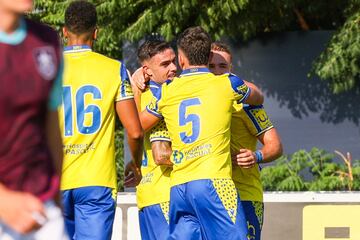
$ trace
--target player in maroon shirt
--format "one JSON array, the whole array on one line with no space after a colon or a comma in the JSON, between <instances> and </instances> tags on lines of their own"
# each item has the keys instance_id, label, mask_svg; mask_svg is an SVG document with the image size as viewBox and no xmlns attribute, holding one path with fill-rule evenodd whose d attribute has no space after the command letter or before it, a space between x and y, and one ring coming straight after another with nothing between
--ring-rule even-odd
<instances>
[{"instance_id":1,"label":"player in maroon shirt","mask_svg":"<svg viewBox=\"0 0 360 240\"><path fill-rule=\"evenodd\" d=\"M59 189L59 176L61 169L62 156L61 139L58 124L57 107L61 102L61 80L62 76L61 59L61 50L56 32L49 27L25 19L21 13L32 10L33 0L0 0L0 141L0 239L68 239L65 233L60 209L55 204Z\"/></svg>"}]
</instances>

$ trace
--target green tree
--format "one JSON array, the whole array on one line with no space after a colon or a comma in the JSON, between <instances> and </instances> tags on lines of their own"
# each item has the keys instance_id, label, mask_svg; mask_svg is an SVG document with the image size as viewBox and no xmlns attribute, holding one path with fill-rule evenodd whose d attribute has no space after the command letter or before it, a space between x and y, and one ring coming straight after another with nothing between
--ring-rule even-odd
<instances>
[{"instance_id":1,"label":"green tree","mask_svg":"<svg viewBox=\"0 0 360 240\"><path fill-rule=\"evenodd\" d=\"M345 12L348 17L343 27L339 29L335 35L332 38L326 49L314 64L313 72L318 75L322 79L329 80L333 89L333 92L338 93L352 89L359 86L360 76L360 4L360 0L355 0L350 3Z\"/></svg>"},{"instance_id":2,"label":"green tree","mask_svg":"<svg viewBox=\"0 0 360 240\"><path fill-rule=\"evenodd\" d=\"M330 81L335 92L339 92L353 88L359 81L359 63L360 49L359 18L360 0L335 0L323 1L301 0L211 0L207 1L199 0L93 0L98 10L100 31L99 38L95 46L97 50L115 58L121 58L121 50L124 41L136 41L149 34L158 33L170 40L186 28L193 25L202 25L216 40L224 36L245 40L267 32L273 32L299 30L338 30L330 42L327 48L315 64L313 72L322 78ZM59 28L63 23L64 10L70 1L48 0L35 0L36 9L30 16Z\"/></svg>"},{"instance_id":3,"label":"green tree","mask_svg":"<svg viewBox=\"0 0 360 240\"><path fill-rule=\"evenodd\" d=\"M263 184L263 188L267 191L324 191L347 190L360 190L360 161L356 160L352 165L350 153L346 156L336 151L337 155L341 158L340 162L336 155L314 148L309 152L302 150L296 152L290 156L284 156L277 160L274 165L265 167L261 172L261 179ZM342 164L341 160L343 160L345 164Z\"/></svg>"}]
</instances>

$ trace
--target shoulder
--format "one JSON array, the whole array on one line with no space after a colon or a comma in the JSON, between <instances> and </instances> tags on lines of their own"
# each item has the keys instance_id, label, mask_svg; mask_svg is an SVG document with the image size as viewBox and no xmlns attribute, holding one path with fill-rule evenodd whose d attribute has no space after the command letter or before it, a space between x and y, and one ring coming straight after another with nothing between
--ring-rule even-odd
<instances>
[{"instance_id":1,"label":"shoulder","mask_svg":"<svg viewBox=\"0 0 360 240\"><path fill-rule=\"evenodd\" d=\"M109 64L111 66L116 66L120 67L122 63L121 62L121 61L116 60L112 58L106 56L102 54L96 52L92 52L93 57L100 61L101 61L102 64Z\"/></svg>"},{"instance_id":2,"label":"shoulder","mask_svg":"<svg viewBox=\"0 0 360 240\"><path fill-rule=\"evenodd\" d=\"M129 79L128 73L125 64L124 65L122 61L117 60L104 55L96 52L91 52L91 55L94 61L96 61L98 65L101 65L102 69L115 73L119 76L120 75L122 79Z\"/></svg>"},{"instance_id":3,"label":"shoulder","mask_svg":"<svg viewBox=\"0 0 360 240\"><path fill-rule=\"evenodd\" d=\"M226 78L232 83L239 83L243 84L244 83L243 79L236 75L232 73L227 73L222 75L220 75Z\"/></svg>"}]
</instances>

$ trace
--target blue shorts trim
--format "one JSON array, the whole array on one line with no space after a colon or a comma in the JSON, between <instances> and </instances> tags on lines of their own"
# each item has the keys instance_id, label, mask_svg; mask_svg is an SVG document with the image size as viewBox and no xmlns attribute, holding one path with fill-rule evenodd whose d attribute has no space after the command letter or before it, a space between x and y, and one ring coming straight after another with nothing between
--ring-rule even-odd
<instances>
[{"instance_id":1,"label":"blue shorts trim","mask_svg":"<svg viewBox=\"0 0 360 240\"><path fill-rule=\"evenodd\" d=\"M139 212L139 221L141 236L141 240L166 240L169 235L169 225L167 221L168 216L165 216L166 212L163 211L160 204L156 204L142 208ZM169 204L168 202L163 204Z\"/></svg>"},{"instance_id":2,"label":"blue shorts trim","mask_svg":"<svg viewBox=\"0 0 360 240\"><path fill-rule=\"evenodd\" d=\"M204 180L197 180L174 186L171 188L170 199L170 212L169 216L170 220L169 229L170 227L170 235L169 239L184 240L194 239L225 240L247 240L247 229L246 222L242 206L234 184L231 179L206 179Z\"/></svg>"},{"instance_id":3,"label":"blue shorts trim","mask_svg":"<svg viewBox=\"0 0 360 240\"><path fill-rule=\"evenodd\" d=\"M107 187L101 187L95 186L93 187L84 187L73 189L63 191L63 201L65 224L70 237L77 240L106 240L111 239L114 217L115 215L116 203L112 196L112 189Z\"/></svg>"}]
</instances>

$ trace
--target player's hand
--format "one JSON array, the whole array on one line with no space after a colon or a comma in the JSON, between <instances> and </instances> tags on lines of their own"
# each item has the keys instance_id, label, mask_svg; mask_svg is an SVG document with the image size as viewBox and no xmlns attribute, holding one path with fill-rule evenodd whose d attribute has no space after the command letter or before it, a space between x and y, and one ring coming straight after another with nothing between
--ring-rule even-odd
<instances>
[{"instance_id":1,"label":"player's hand","mask_svg":"<svg viewBox=\"0 0 360 240\"><path fill-rule=\"evenodd\" d=\"M133 87L133 90L135 87L135 91L133 92L136 92L136 88L137 89L141 91L144 91L146 87L146 83L150 80L149 76L144 72L142 67L140 67L134 72L131 78L131 83Z\"/></svg>"},{"instance_id":2,"label":"player's hand","mask_svg":"<svg viewBox=\"0 0 360 240\"><path fill-rule=\"evenodd\" d=\"M125 169L125 177L124 186L127 187L136 187L140 182L142 178L141 172L139 168L137 167L133 161L132 161L128 163Z\"/></svg>"},{"instance_id":3,"label":"player's hand","mask_svg":"<svg viewBox=\"0 0 360 240\"><path fill-rule=\"evenodd\" d=\"M238 153L232 155L232 164L243 168L250 168L256 165L256 155L251 150L247 149L240 149Z\"/></svg>"},{"instance_id":4,"label":"player's hand","mask_svg":"<svg viewBox=\"0 0 360 240\"><path fill-rule=\"evenodd\" d=\"M40 228L47 220L45 215L43 203L36 197L31 194L27 193L20 192L8 190L1 190L0 197L0 219L9 227L21 234L25 234Z\"/></svg>"}]
</instances>

